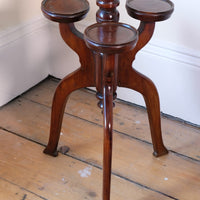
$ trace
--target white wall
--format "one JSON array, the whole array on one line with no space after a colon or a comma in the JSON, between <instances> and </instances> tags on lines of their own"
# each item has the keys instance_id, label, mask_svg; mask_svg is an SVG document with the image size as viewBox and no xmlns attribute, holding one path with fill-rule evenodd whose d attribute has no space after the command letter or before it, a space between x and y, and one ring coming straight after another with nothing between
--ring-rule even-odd
<instances>
[{"instance_id":1,"label":"white wall","mask_svg":"<svg viewBox=\"0 0 200 200\"><path fill-rule=\"evenodd\" d=\"M23 24L28 22L34 18L40 16L41 16L40 6L41 2L41 0L28 0L30 1L24 0L0 0L0 31L6 30L6 29L15 27L15 26Z\"/></svg>"},{"instance_id":2,"label":"white wall","mask_svg":"<svg viewBox=\"0 0 200 200\"><path fill-rule=\"evenodd\" d=\"M151 41L144 49L139 52L133 65L134 68L151 78L156 85L160 95L161 107L161 111L165 113L182 119L200 125L200 93L198 92L200 83L200 43L198 38L200 34L200 27L196 24L196 19L200 19L200 13L197 9L200 7L200 2L196 0L185 1L187 0L180 1L174 0L175 6L175 11L171 18L166 21L157 23L155 32ZM23 30L29 29L28 33L19 38L11 43L7 42L7 46L0 44L0 105L1 105L21 92L27 89L41 80L49 74L61 78L79 66L78 58L76 54L69 49L64 43L60 37L57 24L52 22L47 23L40 14L40 1L35 1L35 7L37 8L32 16L35 19L38 15L39 18L24 26L21 30L18 26L17 34L13 32L13 38ZM118 88L118 97L123 99L141 105L145 105L141 95L126 89ZM78 23L77 27L82 30L88 25L95 22L95 14L97 9L95 0L90 0L91 9L86 19ZM121 15L120 21L128 23L137 27L139 22L131 18L126 14L125 5L125 1L121 0L121 4L119 8ZM26 10L28 22L30 20L28 12ZM6 41L5 38L0 37L0 41ZM21 46L26 46L26 48L21 48ZM8 33L3 30L2 33ZM0 28L4 26L0 24ZM15 92L15 95L10 94Z\"/></svg>"},{"instance_id":3,"label":"white wall","mask_svg":"<svg viewBox=\"0 0 200 200\"><path fill-rule=\"evenodd\" d=\"M39 21L33 21L25 26L19 26L11 31L6 31L0 34L0 105L3 105L9 101L30 88L48 76L49 72L49 63L47 58L49 57L49 49L48 32L45 28L45 22Z\"/></svg>"},{"instance_id":4,"label":"white wall","mask_svg":"<svg viewBox=\"0 0 200 200\"><path fill-rule=\"evenodd\" d=\"M133 66L138 70L152 79L156 85L160 94L161 108L162 112L185 120L196 124L200 124L200 95L198 91L200 83L200 26L198 26L196 20L200 18L200 14L199 10L200 2L196 0L189 1L185 0L181 1L173 0L175 6L175 10L171 18L166 21L157 23L154 35L150 42L137 56ZM132 102L143 105L144 103L139 96L131 93L125 96L127 100L136 99ZM129 23L134 24L131 18L126 16L125 11L122 7L124 7L124 5L120 8L123 14L121 19ZM123 97L126 90L119 94L119 97Z\"/></svg>"},{"instance_id":5,"label":"white wall","mask_svg":"<svg viewBox=\"0 0 200 200\"><path fill-rule=\"evenodd\" d=\"M3 105L39 82L43 79L48 76L49 72L49 63L47 58L49 57L49 42L48 37L49 33L48 28L48 23L43 17L41 13L40 8L41 1L39 0L30 1L24 0L0 0L0 71L0 106Z\"/></svg>"}]
</instances>

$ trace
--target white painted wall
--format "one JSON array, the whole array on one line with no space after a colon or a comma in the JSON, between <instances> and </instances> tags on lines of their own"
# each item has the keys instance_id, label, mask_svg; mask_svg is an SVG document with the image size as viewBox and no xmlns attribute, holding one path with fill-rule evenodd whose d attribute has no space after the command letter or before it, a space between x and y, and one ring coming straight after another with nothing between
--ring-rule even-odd
<instances>
[{"instance_id":1,"label":"white painted wall","mask_svg":"<svg viewBox=\"0 0 200 200\"><path fill-rule=\"evenodd\" d=\"M42 80L48 76L49 72L49 62L47 58L49 57L49 47L48 32L45 28L45 22L35 20L25 26L19 26L11 31L6 31L0 34L0 105L3 105L9 101L35 85Z\"/></svg>"},{"instance_id":2,"label":"white painted wall","mask_svg":"<svg viewBox=\"0 0 200 200\"><path fill-rule=\"evenodd\" d=\"M198 92L200 83L200 41L199 43L200 28L195 21L200 18L200 13L197 9L200 7L200 2L196 0L185 1L187 0L180 1L174 0L175 6L175 12L169 20L157 23L155 32L151 41L143 50L139 52L133 65L134 68L151 78L157 86L160 95L161 107L161 111L165 113L185 120L200 125L200 93ZM79 67L78 56L66 46L60 37L57 24L52 22L47 23L40 14L40 1L34 0L35 10L31 15L27 10L25 13L26 17L19 17L17 22L10 20L9 23L0 23L0 101L0 105L4 104L15 96L26 90L50 74L59 78L62 78L70 72ZM138 94L127 89L118 88L118 97L123 99L140 105L144 105L143 98ZM78 23L77 27L82 30L87 26L95 22L96 5L96 1L90 0L91 10L86 19ZM137 27L139 22L131 18L126 14L125 5L125 1L121 0L121 4L119 8L121 15L120 21L128 23ZM17 27L16 31L11 30L9 38L8 29L5 25L13 26L13 23L25 24L25 26ZM26 2L21 9L29 7ZM20 2L27 0L14 0ZM1 5L0 7L0 18L1 16ZM0 0L0 5L4 0ZM36 18L38 20L31 20Z\"/></svg>"},{"instance_id":3,"label":"white painted wall","mask_svg":"<svg viewBox=\"0 0 200 200\"><path fill-rule=\"evenodd\" d=\"M29 1L25 0L0 0L0 31L4 31L10 28L12 29L12 28L17 26L28 22L34 18L42 15L40 9L41 0L33 0Z\"/></svg>"},{"instance_id":4,"label":"white painted wall","mask_svg":"<svg viewBox=\"0 0 200 200\"><path fill-rule=\"evenodd\" d=\"M48 37L49 33L46 20L40 20L44 18L43 17L40 10L40 0L29 1L25 0L0 0L0 70L0 106L3 105L39 82L43 79L48 76L49 72L49 62L47 58L49 55L49 44Z\"/></svg>"}]
</instances>

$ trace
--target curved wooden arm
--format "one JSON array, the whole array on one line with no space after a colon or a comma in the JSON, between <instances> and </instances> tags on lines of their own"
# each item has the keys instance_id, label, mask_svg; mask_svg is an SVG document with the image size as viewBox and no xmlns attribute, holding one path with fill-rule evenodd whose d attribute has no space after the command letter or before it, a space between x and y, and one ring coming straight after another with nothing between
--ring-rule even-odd
<instances>
[{"instance_id":1,"label":"curved wooden arm","mask_svg":"<svg viewBox=\"0 0 200 200\"><path fill-rule=\"evenodd\" d=\"M119 63L119 67L123 68L125 65L128 66L132 66L132 62L134 61L135 57L135 56L139 50L140 50L148 43L152 36L154 32L155 26L155 22L145 22L141 21L138 30L137 28L139 35L138 41L137 43L133 50L132 50L127 53L127 52L120 55ZM124 59L125 56L128 59Z\"/></svg>"},{"instance_id":2,"label":"curved wooden arm","mask_svg":"<svg viewBox=\"0 0 200 200\"><path fill-rule=\"evenodd\" d=\"M153 35L155 27L155 22L145 22L141 21L138 29L139 34L139 38L137 43L133 51L135 52L135 54L147 44L150 40Z\"/></svg>"},{"instance_id":3,"label":"curved wooden arm","mask_svg":"<svg viewBox=\"0 0 200 200\"><path fill-rule=\"evenodd\" d=\"M68 46L77 53L80 59L81 66L86 66L90 63L92 66L93 61L91 53L91 52L86 45L84 40L83 38L83 34L77 30L73 23L60 23L59 25L60 29L60 33L63 39ZM91 56L89 56L90 54Z\"/></svg>"}]
</instances>

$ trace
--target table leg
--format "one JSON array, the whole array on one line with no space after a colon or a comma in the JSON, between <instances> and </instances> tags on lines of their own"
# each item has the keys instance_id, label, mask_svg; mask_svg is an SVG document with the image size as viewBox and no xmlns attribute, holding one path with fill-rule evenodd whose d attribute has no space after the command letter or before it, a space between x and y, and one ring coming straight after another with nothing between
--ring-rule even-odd
<instances>
[{"instance_id":1,"label":"table leg","mask_svg":"<svg viewBox=\"0 0 200 200\"><path fill-rule=\"evenodd\" d=\"M66 104L68 98L71 93L72 92L80 88L94 86L93 83L94 81L91 82L91 74L86 70L84 70L81 68L76 71L65 77L59 84L54 95L54 97L52 105L51 122L50 131L50 135L48 144L44 151L44 153L54 156L57 156L58 154L57 148L60 135L61 128L63 117L64 111Z\"/></svg>"},{"instance_id":2,"label":"table leg","mask_svg":"<svg viewBox=\"0 0 200 200\"><path fill-rule=\"evenodd\" d=\"M112 155L112 137L113 115L113 85L107 82L104 87L104 89L103 93L104 93L103 97L104 103L103 101L104 113L104 145L103 164L103 200L110 200L110 195L111 179L111 175Z\"/></svg>"},{"instance_id":3,"label":"table leg","mask_svg":"<svg viewBox=\"0 0 200 200\"><path fill-rule=\"evenodd\" d=\"M160 107L159 98L157 90L155 86L151 80L143 75L132 68L132 66L123 66L123 68L119 66L119 83L118 81L119 86L129 88L134 90L142 94L144 98L146 103L149 120L152 140L154 151L153 155L157 157L168 153L168 152L163 143L161 131L161 126Z\"/></svg>"}]
</instances>

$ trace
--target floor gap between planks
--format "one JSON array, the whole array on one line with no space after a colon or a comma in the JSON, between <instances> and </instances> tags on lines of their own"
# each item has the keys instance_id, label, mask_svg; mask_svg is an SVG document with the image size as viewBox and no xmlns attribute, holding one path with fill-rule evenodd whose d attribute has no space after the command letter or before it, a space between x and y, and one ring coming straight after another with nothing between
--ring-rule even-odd
<instances>
[{"instance_id":1,"label":"floor gap between planks","mask_svg":"<svg viewBox=\"0 0 200 200\"><path fill-rule=\"evenodd\" d=\"M67 104L64 118L61 138L59 146L67 144L70 148L69 154L65 155L59 154L58 158L52 158L43 154L42 151L48 140L51 101L58 82L49 78L0 109L0 133L2 137L1 144L0 177L0 199L48 199L75 199L101 199L102 177L102 137L103 133L102 124L102 113L96 105L97 101L93 92L86 90L78 90L71 95ZM112 179L112 189L111 200L117 200L126 199L147 200L156 199L163 200L167 199L194 200L199 199L200 191L200 149L199 145L200 137L200 128L194 127L164 118L162 118L162 125L164 142L170 151L169 155L158 158L152 157L152 148L147 115L145 110L125 103L117 100L114 112L113 168ZM92 171L88 177L82 178L78 172L88 168Z\"/></svg>"}]
</instances>

